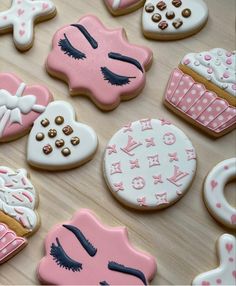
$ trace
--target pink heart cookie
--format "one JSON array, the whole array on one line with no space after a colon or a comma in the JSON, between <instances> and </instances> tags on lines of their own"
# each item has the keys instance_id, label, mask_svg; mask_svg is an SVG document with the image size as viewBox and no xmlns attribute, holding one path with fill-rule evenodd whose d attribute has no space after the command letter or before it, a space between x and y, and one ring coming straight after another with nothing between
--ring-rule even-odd
<instances>
[{"instance_id":1,"label":"pink heart cookie","mask_svg":"<svg viewBox=\"0 0 236 286\"><path fill-rule=\"evenodd\" d=\"M68 83L71 95L88 95L97 106L104 110L111 110L117 107L121 100L127 100L136 96L141 92L145 85L146 79L146 71L151 64L152 60L152 52L147 48L130 44L127 40L124 29L109 30L94 16L85 16L76 23L66 26L57 31L53 39L53 48L48 57L46 65L49 73L59 78L65 78Z\"/></svg>"},{"instance_id":2,"label":"pink heart cookie","mask_svg":"<svg viewBox=\"0 0 236 286\"><path fill-rule=\"evenodd\" d=\"M50 92L46 87L38 85L34 85L30 86L26 85L23 81L13 74L7 73L0 73L0 142L5 142L16 139L22 136L28 132L32 126L34 122L38 117L44 111L46 107L53 98Z\"/></svg>"},{"instance_id":3,"label":"pink heart cookie","mask_svg":"<svg viewBox=\"0 0 236 286\"><path fill-rule=\"evenodd\" d=\"M139 8L143 5L145 1L143 0L104 0L105 3L112 14L116 16L126 14L134 11Z\"/></svg>"}]
</instances>

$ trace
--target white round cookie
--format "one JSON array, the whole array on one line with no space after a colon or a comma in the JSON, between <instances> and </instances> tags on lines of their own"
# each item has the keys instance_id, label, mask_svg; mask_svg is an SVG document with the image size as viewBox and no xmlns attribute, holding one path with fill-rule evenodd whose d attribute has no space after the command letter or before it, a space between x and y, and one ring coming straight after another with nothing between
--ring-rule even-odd
<instances>
[{"instance_id":1,"label":"white round cookie","mask_svg":"<svg viewBox=\"0 0 236 286\"><path fill-rule=\"evenodd\" d=\"M143 119L129 124L124 127L115 134L110 141L106 149L104 160L104 175L109 188L114 196L122 203L132 208L145 210L166 208L178 200L186 193L194 178L196 171L196 155L195 150L191 142L185 134L179 129L168 121L155 119Z\"/></svg>"},{"instance_id":2,"label":"white round cookie","mask_svg":"<svg viewBox=\"0 0 236 286\"><path fill-rule=\"evenodd\" d=\"M225 186L228 182L236 177L236 158L232 158L223 161L218 164L211 170L206 179L204 185L204 200L208 210L216 220L228 227L236 229L236 209L229 204L226 199L224 194L224 190Z\"/></svg>"}]
</instances>

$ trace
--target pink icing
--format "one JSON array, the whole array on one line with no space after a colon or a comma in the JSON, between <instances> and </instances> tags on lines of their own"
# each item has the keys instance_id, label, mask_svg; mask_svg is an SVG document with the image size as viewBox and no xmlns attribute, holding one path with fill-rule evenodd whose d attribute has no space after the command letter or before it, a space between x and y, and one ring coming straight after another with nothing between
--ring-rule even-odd
<instances>
[{"instance_id":1,"label":"pink icing","mask_svg":"<svg viewBox=\"0 0 236 286\"><path fill-rule=\"evenodd\" d=\"M119 0L119 2L118 9L116 10L125 9L126 9L133 6L141 1L139 0ZM116 2L116 0L104 0L108 7L109 6L112 10L113 8L114 2Z\"/></svg>"},{"instance_id":2,"label":"pink icing","mask_svg":"<svg viewBox=\"0 0 236 286\"><path fill-rule=\"evenodd\" d=\"M205 60L210 61L212 57L209 55L205 55L204 58Z\"/></svg>"},{"instance_id":3,"label":"pink icing","mask_svg":"<svg viewBox=\"0 0 236 286\"><path fill-rule=\"evenodd\" d=\"M97 250L95 255L91 256L87 253L78 240L70 231L61 225L55 226L48 235L45 241L46 255L41 261L38 267L38 274L39 280L43 283L55 285L99 285L100 282L105 281L110 285L143 285L141 280L131 275L124 274L114 271L108 270L108 263L112 261L137 269L143 272L147 281L153 280L156 270L156 263L153 257L137 250L132 247L128 239L127 229L123 227L109 228L101 224L90 210L82 210L77 212L70 222L63 223L66 225L76 226ZM73 259L82 263L82 270L78 273L61 267L55 262L50 254L52 243L56 244L56 238L58 238L66 253Z\"/></svg>"},{"instance_id":4,"label":"pink icing","mask_svg":"<svg viewBox=\"0 0 236 286\"><path fill-rule=\"evenodd\" d=\"M32 111L26 114L21 113L22 120L22 124L16 123L11 123L9 122L6 126L2 135L2 139L0 136L0 140L7 140L8 138L20 136L20 134L24 134L33 124L33 122L37 119L40 114L39 112ZM47 88L43 86L37 85L31 86L26 86L22 97L26 95L32 95L36 97L36 104L46 107L53 98L51 94ZM13 74L5 73L0 73L0 90L5 90L14 96L16 93L19 87L22 82L18 77Z\"/></svg>"},{"instance_id":5,"label":"pink icing","mask_svg":"<svg viewBox=\"0 0 236 286\"><path fill-rule=\"evenodd\" d=\"M78 24L82 25L87 30L97 43L97 47L93 48L82 33L74 26L68 25L58 30L53 39L53 49L49 55L47 61L47 67L48 71L54 74L62 75L66 77L69 85L70 91L74 94L88 94L95 103L102 109L112 109L117 106L123 97L133 97L140 93L145 85L146 79L145 69L149 66L152 60L152 52L147 48L131 44L128 42L123 29L110 30L103 26L99 19L94 16L85 16L79 20ZM73 47L84 53L87 56L82 61L69 56L62 51L58 43L65 38L65 33ZM101 70L104 67L108 69L113 73L130 78L128 83L121 85L115 84L111 84L105 77ZM120 54L132 58L140 64L140 69L133 64L127 62L109 58L110 53Z\"/></svg>"}]
</instances>

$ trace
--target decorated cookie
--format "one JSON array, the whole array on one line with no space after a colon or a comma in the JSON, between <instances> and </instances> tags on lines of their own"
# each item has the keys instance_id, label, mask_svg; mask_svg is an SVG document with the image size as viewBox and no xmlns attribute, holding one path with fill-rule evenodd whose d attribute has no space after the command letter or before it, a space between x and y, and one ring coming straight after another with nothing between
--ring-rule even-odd
<instances>
[{"instance_id":1,"label":"decorated cookie","mask_svg":"<svg viewBox=\"0 0 236 286\"><path fill-rule=\"evenodd\" d=\"M208 8L203 0L166 0L162 1L156 0L146 0L146 2L143 11L143 16L142 20L143 26L143 31L144 35L148 38L160 40L174 40L184 38L192 35L198 32L203 28L207 21L208 17Z\"/></svg>"},{"instance_id":2,"label":"decorated cookie","mask_svg":"<svg viewBox=\"0 0 236 286\"><path fill-rule=\"evenodd\" d=\"M12 0L11 7L6 11L0 12L0 33L5 33L13 30L13 37L15 45L18 49L24 51L29 49L32 47L34 38L34 23L44 21L49 19L55 16L56 12L56 8L52 1L48 0Z\"/></svg>"},{"instance_id":3,"label":"decorated cookie","mask_svg":"<svg viewBox=\"0 0 236 286\"><path fill-rule=\"evenodd\" d=\"M130 207L143 210L166 208L178 200L186 193L194 178L196 170L196 157L195 150L191 142L183 132L166 120L148 119L144 119L129 124L124 127L115 134L110 141L106 149L104 161L104 175L109 188L114 196L122 203Z\"/></svg>"},{"instance_id":4,"label":"decorated cookie","mask_svg":"<svg viewBox=\"0 0 236 286\"><path fill-rule=\"evenodd\" d=\"M216 220L228 227L236 229L236 209L230 205L227 201L225 197L224 190L226 184L231 180L236 178L236 158L232 158L221 162L212 169L208 175L205 181L204 186L204 200L207 207L209 211Z\"/></svg>"},{"instance_id":5,"label":"decorated cookie","mask_svg":"<svg viewBox=\"0 0 236 286\"><path fill-rule=\"evenodd\" d=\"M38 228L40 223L38 214L35 209L38 204L38 197L36 191L27 176L26 170L22 169L15 171L9 168L0 166L0 264L8 260L26 246L27 242L26 238L34 233Z\"/></svg>"},{"instance_id":6,"label":"decorated cookie","mask_svg":"<svg viewBox=\"0 0 236 286\"><path fill-rule=\"evenodd\" d=\"M13 74L5 73L0 73L0 142L4 142L19 138L28 132L32 126L34 122L38 117L45 109L49 102L53 99L51 94L47 88L43 86L38 85L28 86L23 81Z\"/></svg>"},{"instance_id":7,"label":"decorated cookie","mask_svg":"<svg viewBox=\"0 0 236 286\"><path fill-rule=\"evenodd\" d=\"M71 95L77 95L81 94L89 96L97 106L104 110L111 110L118 106L121 100L126 100L138 95L145 86L146 76L146 70L150 65L152 61L152 52L147 48L130 44L127 40L125 32L123 29L110 30L103 26L99 19L93 16L85 16L77 23L63 27L56 33L53 39L53 49L49 55L47 61L47 69L49 73L61 79L65 79L68 82Z\"/></svg>"},{"instance_id":8,"label":"decorated cookie","mask_svg":"<svg viewBox=\"0 0 236 286\"><path fill-rule=\"evenodd\" d=\"M220 137L236 128L236 85L235 74L236 76L235 63L236 59L235 52L227 52L226 50L217 48L210 51L197 54L189 54L185 56L178 68L174 69L170 77L165 94L165 102L166 106L195 126L200 128L213 137Z\"/></svg>"},{"instance_id":9,"label":"decorated cookie","mask_svg":"<svg viewBox=\"0 0 236 286\"><path fill-rule=\"evenodd\" d=\"M64 101L56 101L49 104L46 110L35 122L29 137L27 155L29 164L39 168L50 170L60 170L74 168L90 160L96 151L98 144L97 136L94 130L90 127L84 124L77 122L75 112L71 105Z\"/></svg>"},{"instance_id":10,"label":"decorated cookie","mask_svg":"<svg viewBox=\"0 0 236 286\"><path fill-rule=\"evenodd\" d=\"M224 234L219 238L218 245L218 255L220 264L218 268L205 273L201 274L195 278L192 284L194 286L201 285L236 285L236 265L235 261L236 245L236 240L234 236L228 234Z\"/></svg>"},{"instance_id":11,"label":"decorated cookie","mask_svg":"<svg viewBox=\"0 0 236 286\"><path fill-rule=\"evenodd\" d=\"M104 0L105 3L112 14L116 16L126 14L134 11L139 8L144 4L145 0Z\"/></svg>"},{"instance_id":12,"label":"decorated cookie","mask_svg":"<svg viewBox=\"0 0 236 286\"><path fill-rule=\"evenodd\" d=\"M129 242L127 229L124 227L110 228L100 223L91 211L87 210L81 210L75 214L71 221L55 226L48 235L45 241L45 245L46 255L41 261L38 267L38 277L41 283L53 285L147 285L153 278L156 272L156 263L154 258L150 255L135 249Z\"/></svg>"}]
</instances>

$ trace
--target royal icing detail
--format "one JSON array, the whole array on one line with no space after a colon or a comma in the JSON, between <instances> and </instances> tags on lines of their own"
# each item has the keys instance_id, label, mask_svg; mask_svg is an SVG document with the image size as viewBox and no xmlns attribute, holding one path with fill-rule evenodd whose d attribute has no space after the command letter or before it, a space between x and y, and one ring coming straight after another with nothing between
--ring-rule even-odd
<instances>
[{"instance_id":1,"label":"royal icing detail","mask_svg":"<svg viewBox=\"0 0 236 286\"><path fill-rule=\"evenodd\" d=\"M27 177L27 170L21 169L15 171L9 168L0 166L0 211L8 215L16 220L25 228L29 231L33 231L37 227L38 223L38 218L37 214L35 210L37 199L37 195L35 190L33 186ZM1 219L1 213L0 216Z\"/></svg>"},{"instance_id":2,"label":"royal icing detail","mask_svg":"<svg viewBox=\"0 0 236 286\"><path fill-rule=\"evenodd\" d=\"M166 89L165 96L165 101L186 116L193 120L198 124L208 130L214 133L218 136L227 132L227 129L229 132L236 123L236 108L230 105L227 101L222 98L218 97L215 93L206 89L204 85L197 83L193 78L188 75L183 73L180 69L177 68L173 70L171 75Z\"/></svg>"},{"instance_id":3,"label":"royal icing detail","mask_svg":"<svg viewBox=\"0 0 236 286\"><path fill-rule=\"evenodd\" d=\"M181 63L191 69L198 74L202 76L223 90L227 92L232 96L236 97L236 65L235 67L236 59L236 51L231 52L221 48L215 48L211 50L198 53L191 53L186 55L183 59Z\"/></svg>"},{"instance_id":4,"label":"royal icing detail","mask_svg":"<svg viewBox=\"0 0 236 286\"><path fill-rule=\"evenodd\" d=\"M0 223L0 265L5 262L22 249L27 243L26 239L21 237L17 237L17 235L4 224Z\"/></svg>"},{"instance_id":5,"label":"royal icing detail","mask_svg":"<svg viewBox=\"0 0 236 286\"><path fill-rule=\"evenodd\" d=\"M168 40L182 38L189 36L195 33L201 29L205 24L208 18L208 8L204 1L202 0L197 1L193 0L166 0L162 1L156 0L147 0L144 7L142 20L143 26L143 31L146 37L157 39Z\"/></svg>"},{"instance_id":6,"label":"royal icing detail","mask_svg":"<svg viewBox=\"0 0 236 286\"><path fill-rule=\"evenodd\" d=\"M111 139L106 150L104 161L104 175L107 183L110 189L117 199L128 206L139 209L158 209L168 207L179 199L184 195L194 178L196 170L196 157L195 150L190 141L183 132L169 122L165 125L166 120L146 119L131 123L129 130L125 127L118 131ZM115 146L116 152L111 152L110 146Z\"/></svg>"},{"instance_id":7,"label":"royal icing detail","mask_svg":"<svg viewBox=\"0 0 236 286\"><path fill-rule=\"evenodd\" d=\"M27 49L31 46L33 42L34 32L34 23L36 19L44 19L52 17L55 14L56 8L52 1L48 0L12 0L11 7L6 11L0 12L0 31L4 31L8 32L10 27L13 31L13 37L15 45L19 49Z\"/></svg>"},{"instance_id":8,"label":"royal icing detail","mask_svg":"<svg viewBox=\"0 0 236 286\"><path fill-rule=\"evenodd\" d=\"M38 266L38 279L43 283L53 285L147 285L153 278L156 272L156 263L154 257L133 248L129 241L127 229L124 227L111 228L103 225L90 210L80 210L74 216L71 221L55 226L48 235L45 241L46 254Z\"/></svg>"},{"instance_id":9,"label":"royal icing detail","mask_svg":"<svg viewBox=\"0 0 236 286\"><path fill-rule=\"evenodd\" d=\"M96 151L98 143L97 135L93 129L87 125L75 121L76 116L73 107L68 103L64 101L56 101L49 104L45 112L36 120L29 136L27 154L28 162L32 165L44 169L52 170L67 169L72 168L84 163L90 159Z\"/></svg>"},{"instance_id":10,"label":"royal icing detail","mask_svg":"<svg viewBox=\"0 0 236 286\"><path fill-rule=\"evenodd\" d=\"M236 178L236 158L232 158L227 160L223 161L218 164L211 170L206 179L204 185L204 197L206 205L208 209L215 219L225 225L231 228L236 228L236 209L229 204L226 199L224 193L224 187L231 179Z\"/></svg>"},{"instance_id":11,"label":"royal icing detail","mask_svg":"<svg viewBox=\"0 0 236 286\"><path fill-rule=\"evenodd\" d=\"M145 85L146 75L145 70L150 66L152 59L152 52L147 48L131 44L128 42L123 29L110 30L103 26L99 19L94 16L85 16L76 23L62 28L56 33L53 39L53 48L47 59L47 69L49 73L58 76L64 75L67 79L71 94L75 95L80 94L85 94L89 95L96 105L102 109L109 110L113 109L119 105L121 99L138 95Z\"/></svg>"},{"instance_id":12,"label":"royal icing detail","mask_svg":"<svg viewBox=\"0 0 236 286\"><path fill-rule=\"evenodd\" d=\"M52 100L52 96L48 90L48 89L42 86L28 86L13 74L4 73L0 73L0 141L7 141L19 137L23 134L32 126L35 119L43 112L50 101Z\"/></svg>"},{"instance_id":13,"label":"royal icing detail","mask_svg":"<svg viewBox=\"0 0 236 286\"><path fill-rule=\"evenodd\" d=\"M203 286L212 285L235 285L236 279L236 260L235 256L236 250L236 240L234 236L228 234L224 234L219 238L218 245L218 255L220 264L218 268L205 273L201 274L195 278L192 284L194 286L199 285Z\"/></svg>"},{"instance_id":14,"label":"royal icing detail","mask_svg":"<svg viewBox=\"0 0 236 286\"><path fill-rule=\"evenodd\" d=\"M144 0L104 0L105 3L108 7L111 12L116 15L124 14L127 12L133 11L136 7L139 8L144 2Z\"/></svg>"}]
</instances>

